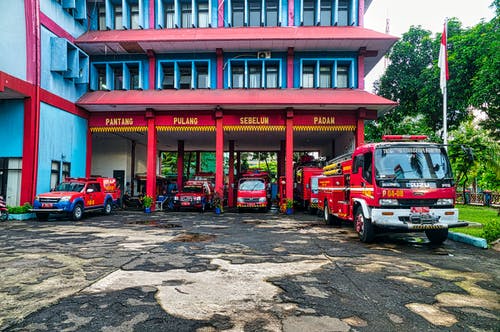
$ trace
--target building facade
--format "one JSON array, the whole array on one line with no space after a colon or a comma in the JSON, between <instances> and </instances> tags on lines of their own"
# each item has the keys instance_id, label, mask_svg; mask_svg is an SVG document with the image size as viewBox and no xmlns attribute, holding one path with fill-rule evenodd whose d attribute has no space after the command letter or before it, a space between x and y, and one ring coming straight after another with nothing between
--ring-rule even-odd
<instances>
[{"instance_id":1,"label":"building facade","mask_svg":"<svg viewBox=\"0 0 500 332\"><path fill-rule=\"evenodd\" d=\"M178 167L182 169L184 151L215 151L215 184L217 192L229 191L229 205L233 204L232 191L240 153L247 151L272 151L278 153L279 172L287 178L286 196L293 197L293 151L316 151L327 159L346 152L363 143L365 119L374 119L395 106L394 102L364 91L364 77L396 41L395 37L363 28L363 17L371 0L33 0L0 1L0 128L0 137L4 143L0 149L0 193L6 197L9 205L31 202L37 193L48 191L65 176L79 177L97 175L118 177L123 187L143 173L148 194L155 195L160 166L159 151L175 151L179 152ZM229 152L229 163L224 168L224 154ZM182 186L182 175L179 171L178 186Z\"/></svg>"}]
</instances>

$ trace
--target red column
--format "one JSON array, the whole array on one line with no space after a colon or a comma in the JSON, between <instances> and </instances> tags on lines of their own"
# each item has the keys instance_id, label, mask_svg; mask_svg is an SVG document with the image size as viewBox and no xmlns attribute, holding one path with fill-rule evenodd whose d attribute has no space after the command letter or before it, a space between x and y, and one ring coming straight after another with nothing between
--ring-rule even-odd
<instances>
[{"instance_id":1,"label":"red column","mask_svg":"<svg viewBox=\"0 0 500 332\"><path fill-rule=\"evenodd\" d=\"M183 184L183 168L184 148L184 141L180 140L178 142L177 169L177 185L179 192L182 188Z\"/></svg>"},{"instance_id":2,"label":"red column","mask_svg":"<svg viewBox=\"0 0 500 332\"><path fill-rule=\"evenodd\" d=\"M359 0L358 19L358 25L361 27L365 26L364 25L364 11L365 1L363 0Z\"/></svg>"},{"instance_id":3,"label":"red column","mask_svg":"<svg viewBox=\"0 0 500 332\"><path fill-rule=\"evenodd\" d=\"M153 110L147 110L146 113L148 127L147 158L147 169L146 190L146 194L156 199L157 194L156 191L156 183L157 149L157 134L155 126L155 118ZM151 210L154 211L155 205L151 206Z\"/></svg>"},{"instance_id":4,"label":"red column","mask_svg":"<svg viewBox=\"0 0 500 332\"><path fill-rule=\"evenodd\" d=\"M288 1L288 26L294 26L294 1Z\"/></svg>"},{"instance_id":5,"label":"red column","mask_svg":"<svg viewBox=\"0 0 500 332\"><path fill-rule=\"evenodd\" d=\"M216 78L216 88L219 89L223 89L223 84L224 74L223 70L224 66L223 60L223 53L222 49L218 48L216 50L217 59Z\"/></svg>"},{"instance_id":6,"label":"red column","mask_svg":"<svg viewBox=\"0 0 500 332\"><path fill-rule=\"evenodd\" d=\"M149 0L149 29L155 29L155 4L156 0Z\"/></svg>"},{"instance_id":7,"label":"red column","mask_svg":"<svg viewBox=\"0 0 500 332\"><path fill-rule=\"evenodd\" d=\"M364 120L366 117L366 111L364 110L359 110L358 113L356 129L355 134L355 146L357 147L364 144Z\"/></svg>"},{"instance_id":8,"label":"red column","mask_svg":"<svg viewBox=\"0 0 500 332\"><path fill-rule=\"evenodd\" d=\"M149 65L148 90L155 90L156 88L155 84L156 70L156 56L153 50L147 50L148 63Z\"/></svg>"},{"instance_id":9,"label":"red column","mask_svg":"<svg viewBox=\"0 0 500 332\"><path fill-rule=\"evenodd\" d=\"M358 89L360 90L364 90L364 61L366 53L366 49L362 48L363 49L360 49L358 56L358 76L357 74L358 80Z\"/></svg>"},{"instance_id":10,"label":"red column","mask_svg":"<svg viewBox=\"0 0 500 332\"><path fill-rule=\"evenodd\" d=\"M90 177L91 176L92 156L92 134L90 130L90 128L88 128L87 131L87 142L86 147L87 145L86 158L86 177ZM123 191L126 188L122 188Z\"/></svg>"},{"instance_id":11,"label":"red column","mask_svg":"<svg viewBox=\"0 0 500 332\"><path fill-rule=\"evenodd\" d=\"M216 128L216 154L215 167L216 171L215 178L215 190L222 198L224 193L223 189L224 183L223 179L224 175L223 162L224 147L223 142L223 115L221 110L216 110L215 114Z\"/></svg>"},{"instance_id":12,"label":"red column","mask_svg":"<svg viewBox=\"0 0 500 332\"><path fill-rule=\"evenodd\" d=\"M288 48L287 59L287 88L293 88L294 70L294 48L290 47ZM294 1L290 1L291 4Z\"/></svg>"},{"instance_id":13,"label":"red column","mask_svg":"<svg viewBox=\"0 0 500 332\"><path fill-rule=\"evenodd\" d=\"M228 178L228 206L233 208L234 204L234 144L234 140L230 140L229 143L229 168L228 173L229 171Z\"/></svg>"},{"instance_id":14,"label":"red column","mask_svg":"<svg viewBox=\"0 0 500 332\"><path fill-rule=\"evenodd\" d=\"M285 164L286 187L286 199L293 199L293 151L294 147L293 140L293 110L290 109L286 111L286 143L285 160L286 166Z\"/></svg>"}]
</instances>

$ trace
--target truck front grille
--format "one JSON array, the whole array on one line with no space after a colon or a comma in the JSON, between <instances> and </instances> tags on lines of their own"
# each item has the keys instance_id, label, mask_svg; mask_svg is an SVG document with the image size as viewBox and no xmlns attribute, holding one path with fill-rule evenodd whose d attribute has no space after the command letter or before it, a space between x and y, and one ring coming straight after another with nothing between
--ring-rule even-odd
<instances>
[{"instance_id":1,"label":"truck front grille","mask_svg":"<svg viewBox=\"0 0 500 332\"><path fill-rule=\"evenodd\" d=\"M437 204L437 199L399 199L398 201L400 206L403 207L433 207Z\"/></svg>"},{"instance_id":2,"label":"truck front grille","mask_svg":"<svg viewBox=\"0 0 500 332\"><path fill-rule=\"evenodd\" d=\"M40 198L39 199L40 203L57 203L59 202L59 198L46 198L42 197Z\"/></svg>"}]
</instances>

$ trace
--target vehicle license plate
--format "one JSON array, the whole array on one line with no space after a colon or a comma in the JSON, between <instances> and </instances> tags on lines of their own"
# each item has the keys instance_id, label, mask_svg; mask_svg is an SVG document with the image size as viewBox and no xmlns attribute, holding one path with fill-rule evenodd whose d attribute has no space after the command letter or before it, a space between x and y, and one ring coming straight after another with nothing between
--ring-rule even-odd
<instances>
[{"instance_id":1,"label":"vehicle license plate","mask_svg":"<svg viewBox=\"0 0 500 332\"><path fill-rule=\"evenodd\" d=\"M53 204L51 203L42 203L42 208L52 208L53 206Z\"/></svg>"},{"instance_id":2,"label":"vehicle license plate","mask_svg":"<svg viewBox=\"0 0 500 332\"><path fill-rule=\"evenodd\" d=\"M410 211L412 212L410 213L428 213L430 212L430 208L428 207L411 207Z\"/></svg>"}]
</instances>

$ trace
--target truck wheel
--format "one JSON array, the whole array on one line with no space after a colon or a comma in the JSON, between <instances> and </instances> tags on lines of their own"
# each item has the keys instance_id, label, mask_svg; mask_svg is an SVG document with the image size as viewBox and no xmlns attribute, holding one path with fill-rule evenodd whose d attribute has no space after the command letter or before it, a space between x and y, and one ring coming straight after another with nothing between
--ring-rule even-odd
<instances>
[{"instance_id":1,"label":"truck wheel","mask_svg":"<svg viewBox=\"0 0 500 332\"><path fill-rule=\"evenodd\" d=\"M327 201L325 199L324 206L324 220L326 225L332 225L333 223L333 217L330 213Z\"/></svg>"},{"instance_id":2,"label":"truck wheel","mask_svg":"<svg viewBox=\"0 0 500 332\"><path fill-rule=\"evenodd\" d=\"M111 214L112 210L112 204L110 200L109 199L105 202L104 209L103 213L107 215Z\"/></svg>"},{"instance_id":3,"label":"truck wheel","mask_svg":"<svg viewBox=\"0 0 500 332\"><path fill-rule=\"evenodd\" d=\"M47 221L49 216L49 213L36 213L36 216L39 221Z\"/></svg>"},{"instance_id":4,"label":"truck wheel","mask_svg":"<svg viewBox=\"0 0 500 332\"><path fill-rule=\"evenodd\" d=\"M441 244L447 239L448 235L448 229L433 229L431 230L425 230L425 233L427 237L432 244Z\"/></svg>"},{"instance_id":5,"label":"truck wheel","mask_svg":"<svg viewBox=\"0 0 500 332\"><path fill-rule=\"evenodd\" d=\"M82 204L78 203L79 204L76 204L71 214L71 216L74 221L78 221L82 219L83 213L83 208Z\"/></svg>"},{"instance_id":6,"label":"truck wheel","mask_svg":"<svg viewBox=\"0 0 500 332\"><path fill-rule=\"evenodd\" d=\"M372 224L370 220L370 219L364 217L363 213L361 208L358 208L356 212L355 218L354 220L355 224L355 228L359 236L360 240L364 243L369 243L373 241L375 236L375 232Z\"/></svg>"}]
</instances>

